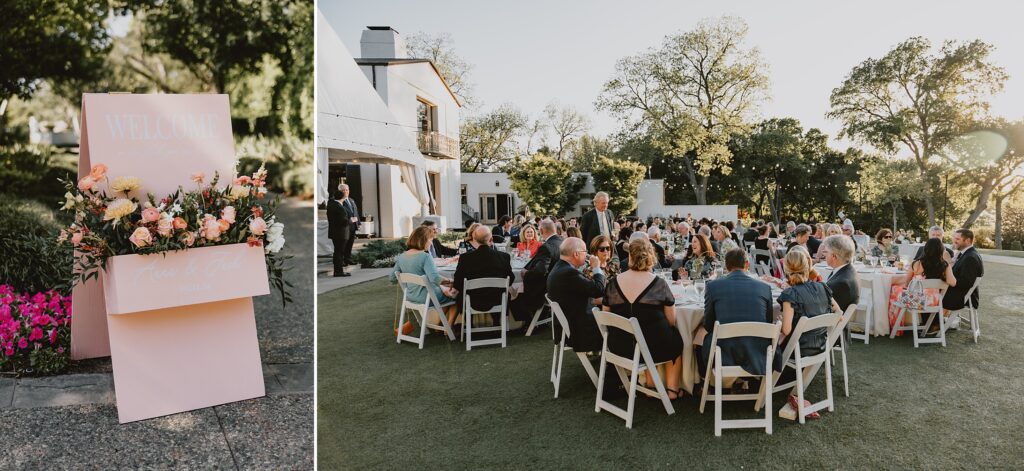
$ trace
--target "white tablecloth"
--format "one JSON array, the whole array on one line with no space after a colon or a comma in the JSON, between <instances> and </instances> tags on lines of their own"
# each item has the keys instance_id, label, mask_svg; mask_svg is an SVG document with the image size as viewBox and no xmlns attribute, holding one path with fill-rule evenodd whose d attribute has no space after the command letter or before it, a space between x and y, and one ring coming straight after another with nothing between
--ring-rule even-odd
<instances>
[{"instance_id":1,"label":"white tablecloth","mask_svg":"<svg viewBox=\"0 0 1024 471\"><path fill-rule=\"evenodd\" d=\"M696 294L692 285L688 287L674 284L670 286L677 300L675 307L676 319L676 326L679 331L683 341L681 387L689 393L693 394L694 385L701 380L697 363L697 359L694 349L693 339L697 329L702 324L704 315L704 303L697 301ZM780 292L773 288L773 303L776 319L781 319L781 308L776 301ZM711 335L710 331L707 335Z\"/></svg>"},{"instance_id":2,"label":"white tablecloth","mask_svg":"<svg viewBox=\"0 0 1024 471\"><path fill-rule=\"evenodd\" d=\"M861 267L858 276L863 276L871 281L872 305L872 335L877 336L888 335L890 330L888 315L889 301L892 286L894 282L899 283L905 277L905 273L887 273L875 268L867 268ZM832 268L815 264L814 269L826 280L831 273ZM862 286L861 296L865 295L866 287ZM863 320L855 317L858 322ZM895 271L890 268L885 271Z\"/></svg>"},{"instance_id":3,"label":"white tablecloth","mask_svg":"<svg viewBox=\"0 0 1024 471\"><path fill-rule=\"evenodd\" d=\"M327 220L318 220L316 229L317 231L317 256L332 256L334 251L333 248L333 243L329 236L329 226Z\"/></svg>"}]
</instances>

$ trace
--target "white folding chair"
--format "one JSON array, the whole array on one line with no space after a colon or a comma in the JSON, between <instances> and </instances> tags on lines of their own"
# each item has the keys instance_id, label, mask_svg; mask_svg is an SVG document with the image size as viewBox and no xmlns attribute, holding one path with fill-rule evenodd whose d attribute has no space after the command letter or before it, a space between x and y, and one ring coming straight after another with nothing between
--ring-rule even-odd
<instances>
[{"instance_id":1,"label":"white folding chair","mask_svg":"<svg viewBox=\"0 0 1024 471\"><path fill-rule=\"evenodd\" d=\"M940 302L933 306L928 305L926 295L926 303L920 310L903 308L900 309L896 319L895 326L891 329L890 338L894 338L898 332L911 330L915 349L921 344L930 343L940 343L943 347L946 346L945 337L946 326L941 300L944 296L948 286L944 281L937 279L927 279L922 281L922 286L925 291L929 289L938 289ZM927 330L934 318L938 316L940 328L936 338L921 338L919 331L920 326ZM911 316L912 326L902 326L903 320L907 313ZM929 318L927 325L921 326L921 314L927 314Z\"/></svg>"},{"instance_id":2,"label":"white folding chair","mask_svg":"<svg viewBox=\"0 0 1024 471\"><path fill-rule=\"evenodd\" d=\"M398 273L398 281L403 293L398 324L399 328L396 343L405 341L417 344L421 350L425 342L427 328L444 331L450 340L455 340L455 336L444 312L444 308L454 304L454 300L444 304L440 303L434 293L432 288L424 276L405 273ZM401 330L410 311L420 324L420 332L418 336L404 335ZM414 286L422 286L427 293L427 297L423 303L414 303L408 300L409 289ZM438 315L440 324L432 323L429 316L432 310Z\"/></svg>"},{"instance_id":3,"label":"white folding chair","mask_svg":"<svg viewBox=\"0 0 1024 471\"><path fill-rule=\"evenodd\" d=\"M977 277L972 287L968 291L965 296L964 303L964 308L954 312L958 317L958 322L969 322L974 340L976 344L980 333L980 321L976 307L972 303L971 298L972 294L978 289L982 281L982 277ZM964 312L965 310L968 317L964 317Z\"/></svg>"},{"instance_id":4,"label":"white folding chair","mask_svg":"<svg viewBox=\"0 0 1024 471\"><path fill-rule=\"evenodd\" d=\"M557 319L562 331L559 342L554 345L551 374L551 381L554 386L554 397L558 398L564 352L569 351L573 351L572 347L567 347L566 342L571 336L569 325L566 317L559 304L551 300L545 295L552 311L553 316ZM595 387L598 387L598 377L586 354L582 352L575 352ZM555 338L554 329L551 329L553 341Z\"/></svg>"},{"instance_id":5,"label":"white folding chair","mask_svg":"<svg viewBox=\"0 0 1024 471\"><path fill-rule=\"evenodd\" d=\"M831 350L832 360L832 364L835 364L834 356L837 351L841 354L843 373L844 395L849 398L849 382L847 364L847 347L844 332L853 317L857 307L852 305L847 308L835 329L829 336L827 343ZM809 379L813 380L813 376Z\"/></svg>"},{"instance_id":6,"label":"white folding chair","mask_svg":"<svg viewBox=\"0 0 1024 471\"><path fill-rule=\"evenodd\" d=\"M805 423L805 415L827 408L830 412L834 410L830 356L833 344L828 342L833 338L838 324L841 320L841 315L834 313L827 313L812 317L802 317L789 335L789 339L782 355L783 371L772 371L770 392L765 396L769 397L776 392L791 389L796 393L798 406L797 415L801 424ZM826 371L826 399L806 407L803 405L805 388L823 363ZM825 349L820 353L806 357L802 357L799 346L799 339L804 333L821 328L827 329ZM792 381L782 384L777 383L787 368L792 369L795 377Z\"/></svg>"},{"instance_id":7,"label":"white folding chair","mask_svg":"<svg viewBox=\"0 0 1024 471\"><path fill-rule=\"evenodd\" d=\"M660 399L668 416L675 413L657 368L658 363L654 362L638 322L635 318L628 318L594 308L593 312L598 326L603 338L603 344L598 377L595 412L599 412L603 409L625 420L627 428L631 429L637 391ZM628 392L627 408L623 409L602 399L608 363L612 364ZM609 328L615 328L633 336L636 342L632 357L628 358L609 352L608 339ZM655 390L638 385L639 376L644 370L648 370L655 384ZM625 371L629 371L631 375L627 378Z\"/></svg>"},{"instance_id":8,"label":"white folding chair","mask_svg":"<svg viewBox=\"0 0 1024 471\"><path fill-rule=\"evenodd\" d=\"M500 345L503 349L506 345L507 318L508 308L508 291L509 283L507 278L479 278L475 279L467 279L464 283L462 336L465 340L466 350L470 351L473 346ZM476 311L471 304L471 293L474 289L499 288L503 289L500 304L496 305L485 311ZM474 316L496 314L500 314L500 324L496 326L484 327L473 327ZM500 337L481 340L473 340L473 331L478 332L495 332L500 331Z\"/></svg>"},{"instance_id":9,"label":"white folding chair","mask_svg":"<svg viewBox=\"0 0 1024 471\"><path fill-rule=\"evenodd\" d=\"M527 337L532 335L533 330L537 327L541 325L549 324L553 321L551 316L541 319L545 307L548 305L545 303L538 308L533 316L525 334Z\"/></svg>"},{"instance_id":10,"label":"white folding chair","mask_svg":"<svg viewBox=\"0 0 1024 471\"><path fill-rule=\"evenodd\" d=\"M858 284L860 288L858 305L856 305L855 316L860 315L861 322L855 322L851 320L850 324L854 326L861 326L863 329L863 333L858 333L851 331L850 335L851 339L859 340L863 340L865 345L869 344L873 322L873 280L865 274L857 274Z\"/></svg>"},{"instance_id":11,"label":"white folding chair","mask_svg":"<svg viewBox=\"0 0 1024 471\"><path fill-rule=\"evenodd\" d=\"M758 263L754 265L754 269L755 273L759 276L767 275L772 277L772 271L769 266L762 263Z\"/></svg>"},{"instance_id":12,"label":"white folding chair","mask_svg":"<svg viewBox=\"0 0 1024 471\"><path fill-rule=\"evenodd\" d=\"M753 248L747 253L749 253L751 265L765 264L766 268L767 266L770 271L774 258L770 250L768 250ZM766 262L762 261L758 263L758 256L767 257L768 261Z\"/></svg>"},{"instance_id":13,"label":"white folding chair","mask_svg":"<svg viewBox=\"0 0 1024 471\"><path fill-rule=\"evenodd\" d=\"M716 321L713 332L699 410L703 413L708 395L712 375L714 375L715 390L713 394L715 409L715 437L720 436L723 428L764 428L767 434L772 434L771 394L765 394L770 382L769 374L761 375L751 374L739 366L722 366L721 347L716 343L720 340L742 337L769 338L770 344L766 350L766 370L771 371L774 354L781 328L781 322L770 324L759 322L744 322L721 324ZM759 410L762 399L767 404L764 419L722 420L722 401L755 400L755 410ZM757 394L724 394L722 382L724 377L762 377L761 388Z\"/></svg>"}]
</instances>

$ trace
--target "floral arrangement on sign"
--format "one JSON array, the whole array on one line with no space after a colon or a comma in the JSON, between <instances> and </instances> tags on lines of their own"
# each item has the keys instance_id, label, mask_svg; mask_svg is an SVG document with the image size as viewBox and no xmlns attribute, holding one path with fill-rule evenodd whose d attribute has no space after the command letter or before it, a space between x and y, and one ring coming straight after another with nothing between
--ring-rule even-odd
<instances>
[{"instance_id":1,"label":"floral arrangement on sign","mask_svg":"<svg viewBox=\"0 0 1024 471\"><path fill-rule=\"evenodd\" d=\"M58 242L72 245L75 251L74 268L74 284L97 278L107 259L113 256L135 254L157 254L193 248L243 243L263 247L267 262L269 283L280 291L285 304L292 301L285 288L292 285L283 279L284 263L288 257L279 253L285 242L283 223L276 221L275 213L278 199L265 201L267 173L263 165L251 176L239 176L228 185L218 186L221 177L216 173L207 185L204 173L193 174L191 179L197 188L187 191L181 187L172 194L158 200L153 194L138 195L141 182L137 177L125 176L110 179L106 165L98 164L92 167L90 173L76 183L66 182L65 204L60 209L74 213L76 221L58 235Z\"/></svg>"},{"instance_id":2,"label":"floral arrangement on sign","mask_svg":"<svg viewBox=\"0 0 1024 471\"><path fill-rule=\"evenodd\" d=\"M58 373L67 367L69 358L70 327L72 311L71 298L62 296L57 291L42 292L32 295L15 293L10 285L0 285L0 368L20 373L53 374Z\"/></svg>"}]
</instances>

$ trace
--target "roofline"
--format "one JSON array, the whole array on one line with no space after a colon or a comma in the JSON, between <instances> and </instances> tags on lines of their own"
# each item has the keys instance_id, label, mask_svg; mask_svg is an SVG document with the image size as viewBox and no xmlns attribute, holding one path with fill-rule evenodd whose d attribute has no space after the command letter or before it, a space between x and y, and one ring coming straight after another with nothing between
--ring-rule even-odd
<instances>
[{"instance_id":1,"label":"roofline","mask_svg":"<svg viewBox=\"0 0 1024 471\"><path fill-rule=\"evenodd\" d=\"M461 108L463 106L460 100L454 93L434 62L429 59L405 58L355 58L357 65L384 65L382 66L424 63L429 63L455 102L457 106Z\"/></svg>"}]
</instances>

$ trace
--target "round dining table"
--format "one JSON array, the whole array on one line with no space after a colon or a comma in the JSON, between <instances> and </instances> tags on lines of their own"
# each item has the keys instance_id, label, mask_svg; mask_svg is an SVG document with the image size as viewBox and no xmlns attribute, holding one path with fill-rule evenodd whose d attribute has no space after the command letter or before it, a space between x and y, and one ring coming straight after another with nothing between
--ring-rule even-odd
<instances>
[{"instance_id":1,"label":"round dining table","mask_svg":"<svg viewBox=\"0 0 1024 471\"><path fill-rule=\"evenodd\" d=\"M901 283L907 272L891 267L870 267L856 261L853 266L859 278L863 278L871 281L872 324L871 335L876 336L889 336L890 328L888 314L891 289L894 284ZM818 264L813 267L826 281L831 274L833 269L824 264ZM862 322L863 320L856 317L852 320ZM866 293L862 286L861 295Z\"/></svg>"}]
</instances>

